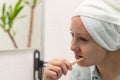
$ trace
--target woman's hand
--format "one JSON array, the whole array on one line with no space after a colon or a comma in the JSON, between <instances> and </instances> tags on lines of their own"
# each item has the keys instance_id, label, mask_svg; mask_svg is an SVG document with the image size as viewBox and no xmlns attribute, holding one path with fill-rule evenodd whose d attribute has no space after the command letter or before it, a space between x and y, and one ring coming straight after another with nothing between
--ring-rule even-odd
<instances>
[{"instance_id":1,"label":"woman's hand","mask_svg":"<svg viewBox=\"0 0 120 80\"><path fill-rule=\"evenodd\" d=\"M44 80L58 80L62 75L66 75L68 70L71 70L72 68L72 66L67 60L63 59L56 59L49 61L47 65L46 66L45 70L44 71L44 77L43 75Z\"/></svg>"}]
</instances>

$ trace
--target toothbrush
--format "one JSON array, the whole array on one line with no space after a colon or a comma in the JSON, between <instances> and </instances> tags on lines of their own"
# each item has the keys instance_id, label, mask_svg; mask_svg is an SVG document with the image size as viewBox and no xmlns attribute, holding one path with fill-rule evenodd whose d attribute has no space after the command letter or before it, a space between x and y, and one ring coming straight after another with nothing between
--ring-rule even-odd
<instances>
[{"instance_id":1,"label":"toothbrush","mask_svg":"<svg viewBox=\"0 0 120 80\"><path fill-rule=\"evenodd\" d=\"M71 65L73 65L82 60L84 58L81 58L77 60L72 62Z\"/></svg>"}]
</instances>

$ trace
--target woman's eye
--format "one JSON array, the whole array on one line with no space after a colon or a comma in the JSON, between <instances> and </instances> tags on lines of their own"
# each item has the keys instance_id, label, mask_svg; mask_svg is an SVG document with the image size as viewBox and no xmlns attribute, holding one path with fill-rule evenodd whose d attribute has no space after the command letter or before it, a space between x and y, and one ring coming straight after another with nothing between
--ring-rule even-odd
<instances>
[{"instance_id":1,"label":"woman's eye","mask_svg":"<svg viewBox=\"0 0 120 80\"><path fill-rule=\"evenodd\" d=\"M87 41L88 40L82 37L78 38L83 41Z\"/></svg>"}]
</instances>

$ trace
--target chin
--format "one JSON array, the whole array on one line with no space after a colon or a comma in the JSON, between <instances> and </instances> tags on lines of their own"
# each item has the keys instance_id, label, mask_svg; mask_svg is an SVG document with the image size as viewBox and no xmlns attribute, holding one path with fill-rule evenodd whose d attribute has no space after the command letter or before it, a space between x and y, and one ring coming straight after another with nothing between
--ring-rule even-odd
<instances>
[{"instance_id":1,"label":"chin","mask_svg":"<svg viewBox=\"0 0 120 80\"><path fill-rule=\"evenodd\" d=\"M78 63L76 64L82 67L89 67L93 65L88 64Z\"/></svg>"}]
</instances>

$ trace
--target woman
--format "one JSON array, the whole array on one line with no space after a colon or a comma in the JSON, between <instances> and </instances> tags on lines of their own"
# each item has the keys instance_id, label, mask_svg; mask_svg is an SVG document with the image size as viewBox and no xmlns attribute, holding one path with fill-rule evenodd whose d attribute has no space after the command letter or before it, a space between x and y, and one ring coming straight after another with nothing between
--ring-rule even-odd
<instances>
[{"instance_id":1,"label":"woman","mask_svg":"<svg viewBox=\"0 0 120 80\"><path fill-rule=\"evenodd\" d=\"M73 66L72 65L70 62L64 59L58 59L49 61L44 71L44 80L58 80L62 75L66 75L69 69L71 71L71 75L69 80L120 80L119 75L120 77L120 7L119 5L120 1L118 0L86 0L74 11L73 16L71 20L71 26L70 28L72 37L71 46L71 50L74 52L76 60L81 59L78 63L77 61L77 65Z\"/></svg>"}]
</instances>

